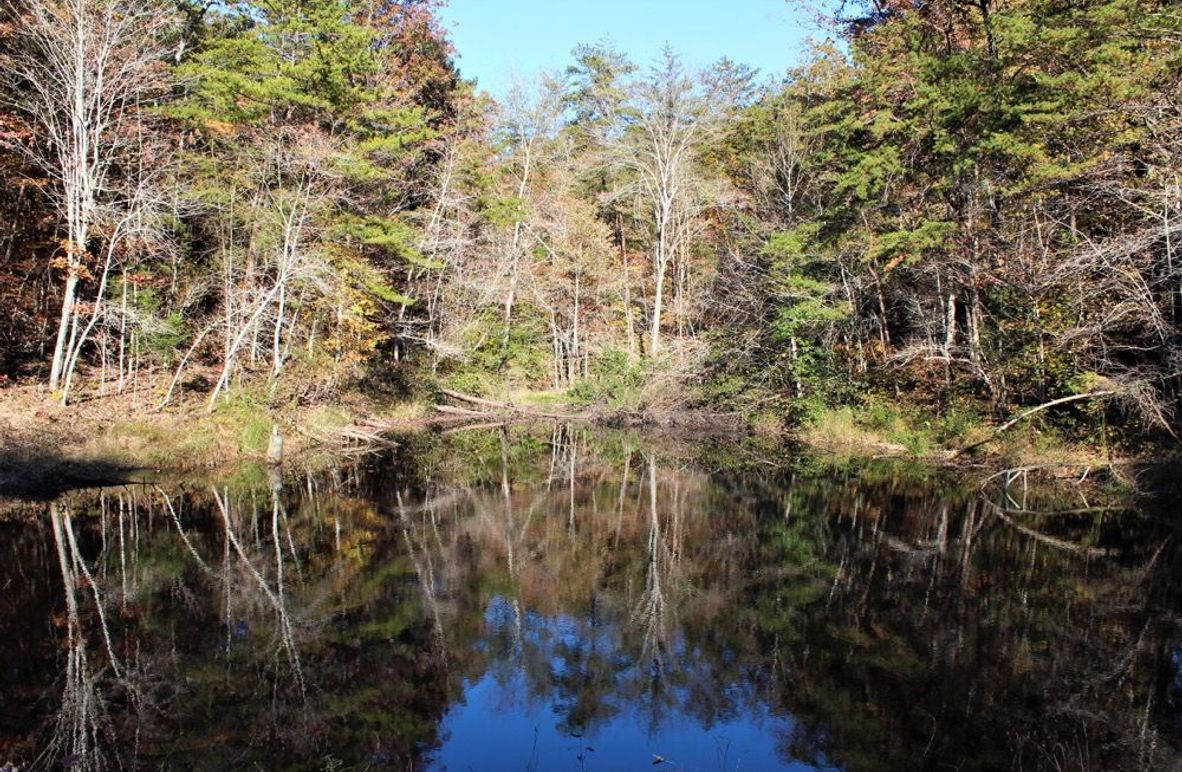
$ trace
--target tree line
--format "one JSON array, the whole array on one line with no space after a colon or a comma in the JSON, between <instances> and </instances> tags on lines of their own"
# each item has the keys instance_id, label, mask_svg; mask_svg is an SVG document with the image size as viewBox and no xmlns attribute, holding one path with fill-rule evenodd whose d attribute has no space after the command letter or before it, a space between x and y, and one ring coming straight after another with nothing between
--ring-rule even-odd
<instances>
[{"instance_id":1,"label":"tree line","mask_svg":"<svg viewBox=\"0 0 1182 772\"><path fill-rule=\"evenodd\" d=\"M12 377L43 378L63 400L78 389L123 390L150 376L162 405L182 386L204 385L210 406L245 383L299 382L305 395L326 394L366 378L583 390L657 379L690 398L745 409L847 400L878 389L937 406L963 399L999 415L1062 398L1091 395L1111 401L1096 411L1170 429L1179 388L1182 208L1182 14L1167 0L874 0L830 17L838 35L806 52L799 67L774 80L727 59L698 72L669 50L651 64L632 62L608 41L579 46L566 69L517 86L497 104L459 76L436 3L428 0L275 0L268 2L9 0L0 33L5 75L0 129L5 260L0 270L4 371Z\"/></svg>"}]
</instances>

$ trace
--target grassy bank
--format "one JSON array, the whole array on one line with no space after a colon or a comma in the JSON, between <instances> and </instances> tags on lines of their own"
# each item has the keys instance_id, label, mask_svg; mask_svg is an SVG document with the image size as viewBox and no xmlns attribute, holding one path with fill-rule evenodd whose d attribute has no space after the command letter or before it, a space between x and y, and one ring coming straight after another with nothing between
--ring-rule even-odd
<instances>
[{"instance_id":1,"label":"grassy bank","mask_svg":"<svg viewBox=\"0 0 1182 772\"><path fill-rule=\"evenodd\" d=\"M1143 444L1114 440L1103 428L1087 432L1068 433L1051 422L1035 418L1020 423L1004 433L995 434L997 424L987 419L974 405L962 405L937 413L922 407L890 402L885 397L874 396L857 405L836 407L818 406L802 411L803 419L798 431L802 441L816 449L841 457L882 456L902 456L943 463L951 461L982 462L998 467L1056 463L1090 465L1107 463L1117 458L1145 454L1155 449ZM962 450L979 444L970 453L960 454Z\"/></svg>"},{"instance_id":2,"label":"grassy bank","mask_svg":"<svg viewBox=\"0 0 1182 772\"><path fill-rule=\"evenodd\" d=\"M151 403L155 393L151 388L130 394L92 395L63 407L40 386L16 386L0 390L0 468L31 459L101 459L111 464L142 468L179 470L216 467L265 457L274 427L283 435L285 455L290 458L340 442L340 431L361 420L411 421L429 411L424 405L380 400L357 391L337 393L320 400L299 400L288 394L259 389L235 391L210 411L202 394L182 398L157 411Z\"/></svg>"}]
</instances>

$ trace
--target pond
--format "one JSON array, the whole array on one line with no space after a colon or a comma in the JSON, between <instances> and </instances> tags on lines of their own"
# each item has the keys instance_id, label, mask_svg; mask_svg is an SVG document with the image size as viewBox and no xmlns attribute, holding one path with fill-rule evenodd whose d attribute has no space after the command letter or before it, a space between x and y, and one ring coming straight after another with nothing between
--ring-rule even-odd
<instances>
[{"instance_id":1,"label":"pond","mask_svg":"<svg viewBox=\"0 0 1182 772\"><path fill-rule=\"evenodd\" d=\"M999 477L981 494L982 475L879 462L837 464L800 457L768 459L723 441L655 440L597 429L546 426L410 436L388 453L324 460L313 471L244 467L231 479L162 479L7 506L0 530L0 763L23 769L776 770L1171 769L1182 759L1182 636L1176 615L1182 551L1168 506L1120 508L1121 497L1091 483L1043 488L1026 475Z\"/></svg>"}]
</instances>

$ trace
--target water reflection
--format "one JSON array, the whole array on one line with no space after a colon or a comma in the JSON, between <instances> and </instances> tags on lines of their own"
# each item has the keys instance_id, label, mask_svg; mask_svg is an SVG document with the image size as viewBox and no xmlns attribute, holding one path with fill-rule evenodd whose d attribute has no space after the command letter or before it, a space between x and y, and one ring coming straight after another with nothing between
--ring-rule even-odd
<instances>
[{"instance_id":1,"label":"water reflection","mask_svg":"<svg viewBox=\"0 0 1182 772\"><path fill-rule=\"evenodd\" d=\"M1174 613L1180 552L1170 522L1144 513L1113 511L1108 501L1063 502L1024 478L996 480L986 497L948 477L882 466L836 470L799 463L787 471L732 469L718 449L641 443L635 437L556 427L411 438L392 455L279 477L245 469L240 479L138 486L67 495L0 522L0 760L25 768L560 769L1167 769L1178 761L1181 641Z\"/></svg>"}]
</instances>

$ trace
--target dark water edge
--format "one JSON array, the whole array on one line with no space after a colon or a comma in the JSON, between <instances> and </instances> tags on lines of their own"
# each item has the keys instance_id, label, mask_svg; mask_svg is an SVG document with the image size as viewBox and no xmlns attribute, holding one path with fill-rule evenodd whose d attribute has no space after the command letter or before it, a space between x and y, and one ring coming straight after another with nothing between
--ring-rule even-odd
<instances>
[{"instance_id":1,"label":"dark water edge","mask_svg":"<svg viewBox=\"0 0 1182 772\"><path fill-rule=\"evenodd\" d=\"M882 770L1166 770L1182 764L1182 632L1178 612L1182 551L1171 500L1131 503L1102 487L1046 486L1026 476L996 480L984 497L967 474L882 462L836 467L801 455L773 465L732 446L559 426L409 438L395 451L307 472L245 468L231 480L125 485L8 507L0 528L0 761L23 769Z\"/></svg>"}]
</instances>

